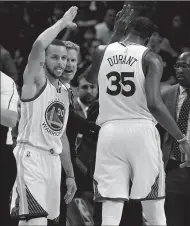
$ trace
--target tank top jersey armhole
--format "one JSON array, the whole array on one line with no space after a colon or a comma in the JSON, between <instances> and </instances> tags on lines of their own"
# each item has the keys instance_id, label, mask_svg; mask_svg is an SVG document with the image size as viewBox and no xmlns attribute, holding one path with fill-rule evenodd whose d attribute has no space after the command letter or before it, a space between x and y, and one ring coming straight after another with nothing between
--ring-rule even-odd
<instances>
[{"instance_id":1,"label":"tank top jersey armhole","mask_svg":"<svg viewBox=\"0 0 190 226\"><path fill-rule=\"evenodd\" d=\"M40 96L44 91L47 86L47 79L46 77L46 82L45 83L41 89L37 94L35 94L37 95L32 98L28 99L24 99L20 98L20 101L23 102L30 102L36 100L39 96L40 98Z\"/></svg>"}]
</instances>

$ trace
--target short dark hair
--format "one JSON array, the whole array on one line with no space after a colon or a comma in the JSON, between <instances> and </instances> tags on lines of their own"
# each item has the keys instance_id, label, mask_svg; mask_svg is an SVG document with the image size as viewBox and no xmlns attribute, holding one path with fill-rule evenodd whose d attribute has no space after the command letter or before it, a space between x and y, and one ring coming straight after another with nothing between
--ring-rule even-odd
<instances>
[{"instance_id":1,"label":"short dark hair","mask_svg":"<svg viewBox=\"0 0 190 226\"><path fill-rule=\"evenodd\" d=\"M152 21L147 17L138 17L136 18L135 18L130 22L128 28L131 30L129 31L134 31L137 35L143 38L145 38L150 37L154 30L154 25Z\"/></svg>"},{"instance_id":2,"label":"short dark hair","mask_svg":"<svg viewBox=\"0 0 190 226\"><path fill-rule=\"evenodd\" d=\"M51 43L50 45L62 46L66 47L65 43L58 39L54 39Z\"/></svg>"},{"instance_id":3,"label":"short dark hair","mask_svg":"<svg viewBox=\"0 0 190 226\"><path fill-rule=\"evenodd\" d=\"M65 43L58 39L54 39L46 49L45 51L47 52L48 48L50 45L61 46L66 47Z\"/></svg>"}]
</instances>

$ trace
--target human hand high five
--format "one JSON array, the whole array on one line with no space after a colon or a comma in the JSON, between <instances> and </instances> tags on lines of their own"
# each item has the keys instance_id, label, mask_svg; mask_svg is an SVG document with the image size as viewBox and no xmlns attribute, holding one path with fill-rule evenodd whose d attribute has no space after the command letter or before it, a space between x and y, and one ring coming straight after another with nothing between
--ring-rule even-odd
<instances>
[{"instance_id":1,"label":"human hand high five","mask_svg":"<svg viewBox=\"0 0 190 226\"><path fill-rule=\"evenodd\" d=\"M73 6L67 11L66 12L63 16L62 19L61 19L66 26L67 28L71 28L73 29L77 27L76 23L73 22L73 21L77 14L78 8L79 7Z\"/></svg>"},{"instance_id":2,"label":"human hand high five","mask_svg":"<svg viewBox=\"0 0 190 226\"><path fill-rule=\"evenodd\" d=\"M119 33L123 33L124 35L125 30L129 24L132 19L137 15L137 11L132 8L131 4L127 4L129 5L124 5L121 11L118 12L116 16L114 27L114 32Z\"/></svg>"}]
</instances>

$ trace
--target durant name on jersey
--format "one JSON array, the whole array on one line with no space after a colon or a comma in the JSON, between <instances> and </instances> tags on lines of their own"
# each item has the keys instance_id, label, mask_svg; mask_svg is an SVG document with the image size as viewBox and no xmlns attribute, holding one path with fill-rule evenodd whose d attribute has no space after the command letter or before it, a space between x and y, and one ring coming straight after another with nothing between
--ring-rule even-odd
<instances>
[{"instance_id":1,"label":"durant name on jersey","mask_svg":"<svg viewBox=\"0 0 190 226\"><path fill-rule=\"evenodd\" d=\"M137 59L131 56L127 57L129 56L123 55L116 55L112 56L108 58L107 57L107 62L108 60L109 64L111 67L115 64L127 64L131 66L136 62L138 61Z\"/></svg>"}]
</instances>

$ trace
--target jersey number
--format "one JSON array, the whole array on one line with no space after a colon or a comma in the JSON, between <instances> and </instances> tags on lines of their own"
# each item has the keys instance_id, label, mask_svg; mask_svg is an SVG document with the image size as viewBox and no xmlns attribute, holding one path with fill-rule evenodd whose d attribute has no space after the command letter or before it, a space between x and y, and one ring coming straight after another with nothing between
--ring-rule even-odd
<instances>
[{"instance_id":1,"label":"jersey number","mask_svg":"<svg viewBox=\"0 0 190 226\"><path fill-rule=\"evenodd\" d=\"M134 82L130 80L127 80L127 78L132 77L134 77L134 72L121 72L121 74L117 72L114 71L107 74L108 81L109 80L111 79L111 86L115 86L117 88L114 90L112 90L107 87L107 93L110 95L115 96L121 93L125 96L127 97L131 96L135 93L136 87ZM122 85L125 86L127 85L130 86L130 90L128 91L122 89Z\"/></svg>"}]
</instances>

